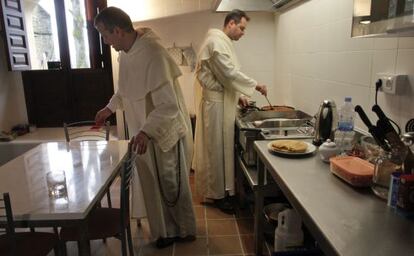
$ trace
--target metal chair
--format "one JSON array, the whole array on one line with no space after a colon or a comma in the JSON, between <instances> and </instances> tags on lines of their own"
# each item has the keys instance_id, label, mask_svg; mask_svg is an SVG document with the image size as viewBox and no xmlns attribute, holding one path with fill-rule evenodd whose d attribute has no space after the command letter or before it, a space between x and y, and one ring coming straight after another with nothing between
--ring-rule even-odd
<instances>
[{"instance_id":1,"label":"metal chair","mask_svg":"<svg viewBox=\"0 0 414 256\"><path fill-rule=\"evenodd\" d=\"M35 256L43 256L48 255L51 250L54 250L55 255L59 255L59 240L57 235L53 233L39 232L16 232L14 222L9 193L4 193L0 199L0 222L6 225L0 229L0 255L9 256L24 256L28 255Z\"/></svg>"},{"instance_id":2,"label":"metal chair","mask_svg":"<svg viewBox=\"0 0 414 256\"><path fill-rule=\"evenodd\" d=\"M92 140L109 140L110 124L108 120L103 127L99 127L101 126L96 126L95 121L78 121L80 122L63 123L66 141L69 142L72 140L88 141Z\"/></svg>"},{"instance_id":3,"label":"metal chair","mask_svg":"<svg viewBox=\"0 0 414 256\"><path fill-rule=\"evenodd\" d=\"M108 141L110 132L110 121L105 122L105 126L96 126L95 121L78 121L80 122L63 123L65 138L67 142L74 141L91 141L104 140ZM111 195L110 194L110 188L106 193L107 197L108 207L112 207Z\"/></svg>"},{"instance_id":4,"label":"metal chair","mask_svg":"<svg viewBox=\"0 0 414 256\"><path fill-rule=\"evenodd\" d=\"M126 159L123 164L121 172L120 197L120 208L96 208L92 210L86 222L88 226L88 239L91 240L103 239L109 237L115 237L121 240L122 246L122 255L127 256L127 246L128 244L129 255L134 255L132 240L130 221L130 211L129 194L132 177L132 173L136 155L132 153L132 145L129 143ZM79 241L80 234L78 228L63 227L60 231L60 237L62 244L63 242L62 248L66 249L65 243L68 241Z\"/></svg>"}]
</instances>

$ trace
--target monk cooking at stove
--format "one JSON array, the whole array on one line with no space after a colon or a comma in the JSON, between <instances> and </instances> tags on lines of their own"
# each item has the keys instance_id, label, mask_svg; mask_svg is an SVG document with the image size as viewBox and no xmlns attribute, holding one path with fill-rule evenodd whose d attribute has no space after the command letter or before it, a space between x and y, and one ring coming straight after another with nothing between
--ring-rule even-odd
<instances>
[{"instance_id":1,"label":"monk cooking at stove","mask_svg":"<svg viewBox=\"0 0 414 256\"><path fill-rule=\"evenodd\" d=\"M202 96L197 99L196 107L198 107L195 137L195 154L193 160L193 168L195 172L196 192L205 199L214 199L214 205L224 212L233 213L233 206L228 196L234 195L234 125L236 113L236 106L241 94L251 96L255 90L267 96L267 87L258 83L241 72L232 41L236 41L243 37L249 18L244 11L234 10L226 16L222 30L216 29L209 30L200 51L197 65L195 90L202 90ZM242 105L247 104L247 98L241 98Z\"/></svg>"}]
</instances>

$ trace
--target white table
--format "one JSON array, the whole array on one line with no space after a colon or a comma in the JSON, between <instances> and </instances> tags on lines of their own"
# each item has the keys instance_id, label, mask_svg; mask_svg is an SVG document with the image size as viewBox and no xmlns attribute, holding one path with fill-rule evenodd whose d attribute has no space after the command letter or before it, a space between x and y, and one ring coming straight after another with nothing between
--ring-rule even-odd
<instances>
[{"instance_id":1,"label":"white table","mask_svg":"<svg viewBox=\"0 0 414 256\"><path fill-rule=\"evenodd\" d=\"M0 167L0 193L8 192L10 194L15 221L18 226L40 227L45 226L70 226L77 225L82 231L83 235L79 250L81 255L90 255L89 241L87 239L87 226L83 225L92 208L99 202L104 195L106 190L118 174L128 148L128 141L101 141L79 142L55 142L43 143L4 165ZM67 203L60 204L49 198L46 182L46 172L64 169L66 176L66 181L68 193Z\"/></svg>"}]
</instances>

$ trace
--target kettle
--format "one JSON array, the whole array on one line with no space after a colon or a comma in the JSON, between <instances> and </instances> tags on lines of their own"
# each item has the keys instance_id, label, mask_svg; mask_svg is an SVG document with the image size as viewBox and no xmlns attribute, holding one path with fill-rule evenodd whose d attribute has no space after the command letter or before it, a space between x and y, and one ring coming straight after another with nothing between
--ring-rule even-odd
<instances>
[{"instance_id":1,"label":"kettle","mask_svg":"<svg viewBox=\"0 0 414 256\"><path fill-rule=\"evenodd\" d=\"M336 109L336 105L334 101L329 99L323 101L320 106L318 112L315 117L316 117L315 126L315 136L313 140L313 144L317 146L321 145L324 142L328 139L331 139L332 142L334 138L334 133L337 127L338 114Z\"/></svg>"}]
</instances>

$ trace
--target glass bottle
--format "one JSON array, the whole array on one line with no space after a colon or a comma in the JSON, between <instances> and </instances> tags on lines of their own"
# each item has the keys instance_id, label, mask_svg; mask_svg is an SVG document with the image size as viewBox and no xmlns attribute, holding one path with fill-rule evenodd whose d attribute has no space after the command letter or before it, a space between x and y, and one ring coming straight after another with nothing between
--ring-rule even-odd
<instances>
[{"instance_id":1,"label":"glass bottle","mask_svg":"<svg viewBox=\"0 0 414 256\"><path fill-rule=\"evenodd\" d=\"M391 175L394 172L402 172L402 166L403 160L400 155L393 151L389 152L381 150L380 155L376 158L375 162L375 166L373 178L371 188L376 195L385 200L387 200L390 183Z\"/></svg>"}]
</instances>

